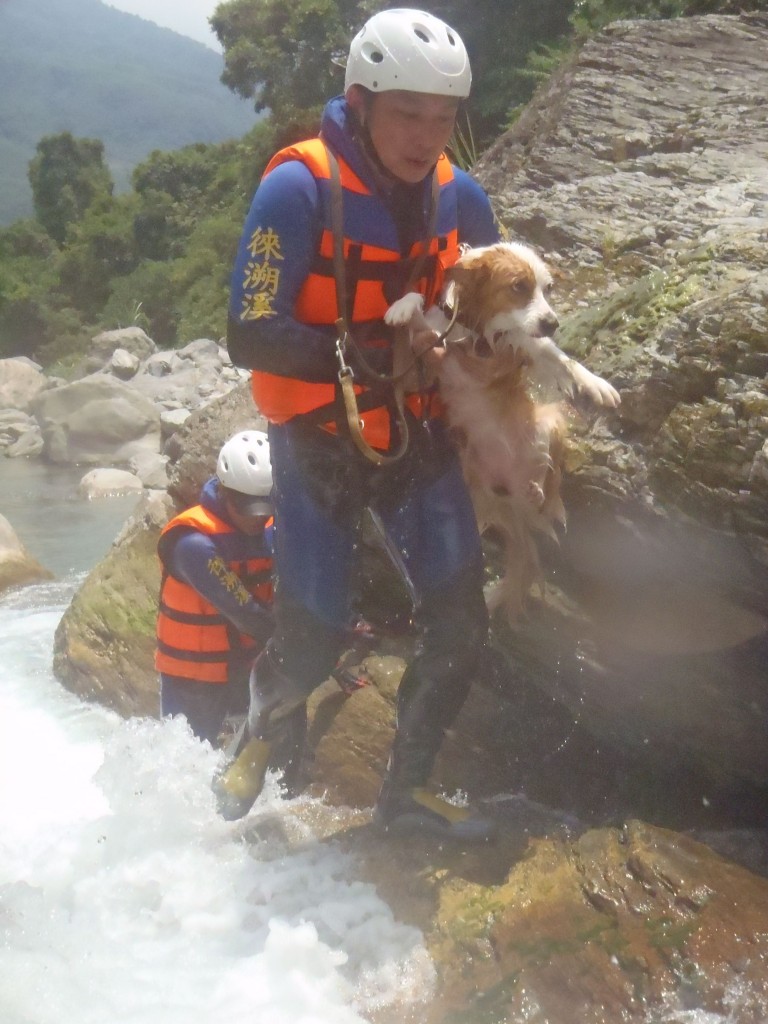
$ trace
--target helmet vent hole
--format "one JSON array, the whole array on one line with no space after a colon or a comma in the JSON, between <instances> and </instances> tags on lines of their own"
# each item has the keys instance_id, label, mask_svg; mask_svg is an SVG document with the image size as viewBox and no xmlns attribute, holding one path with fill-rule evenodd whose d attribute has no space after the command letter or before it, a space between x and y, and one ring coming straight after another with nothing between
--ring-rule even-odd
<instances>
[{"instance_id":1,"label":"helmet vent hole","mask_svg":"<svg viewBox=\"0 0 768 1024\"><path fill-rule=\"evenodd\" d=\"M427 34L423 30L419 28L415 28L414 31L415 35L421 40L426 43L428 43L431 41Z\"/></svg>"},{"instance_id":2,"label":"helmet vent hole","mask_svg":"<svg viewBox=\"0 0 768 1024\"><path fill-rule=\"evenodd\" d=\"M256 465L256 461L255 457L252 452L251 454L250 451L247 456L248 462L252 465Z\"/></svg>"},{"instance_id":3,"label":"helmet vent hole","mask_svg":"<svg viewBox=\"0 0 768 1024\"><path fill-rule=\"evenodd\" d=\"M373 42L364 43L362 50L362 54L371 64L381 64L385 59L382 51Z\"/></svg>"},{"instance_id":4,"label":"helmet vent hole","mask_svg":"<svg viewBox=\"0 0 768 1024\"><path fill-rule=\"evenodd\" d=\"M450 33L448 33L447 36L450 45L455 47L456 45L455 37Z\"/></svg>"}]
</instances>

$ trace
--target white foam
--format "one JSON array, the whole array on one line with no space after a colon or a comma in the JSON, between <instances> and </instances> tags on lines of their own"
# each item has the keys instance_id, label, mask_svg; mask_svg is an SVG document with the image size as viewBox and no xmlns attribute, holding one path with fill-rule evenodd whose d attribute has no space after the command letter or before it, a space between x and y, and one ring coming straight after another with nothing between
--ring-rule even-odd
<instances>
[{"instance_id":1,"label":"white foam","mask_svg":"<svg viewBox=\"0 0 768 1024\"><path fill-rule=\"evenodd\" d=\"M52 635L61 608L23 608L0 605L0 780L0 1002L3 1024L214 1024L358 1024L370 1008L402 999L428 1000L434 973L419 932L397 922L371 886L355 881L350 860L331 844L316 841L308 828L299 849L266 839L246 841L248 823L227 823L217 816L209 784L220 755L193 738L182 721L124 720L104 709L84 704L61 689L49 670ZM278 788L270 782L255 815L284 813Z\"/></svg>"}]
</instances>

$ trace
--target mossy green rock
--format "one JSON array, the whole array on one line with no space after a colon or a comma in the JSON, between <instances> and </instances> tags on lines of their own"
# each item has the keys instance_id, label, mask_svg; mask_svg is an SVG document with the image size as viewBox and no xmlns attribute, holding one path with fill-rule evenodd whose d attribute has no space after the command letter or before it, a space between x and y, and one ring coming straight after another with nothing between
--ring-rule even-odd
<instances>
[{"instance_id":1,"label":"mossy green rock","mask_svg":"<svg viewBox=\"0 0 768 1024\"><path fill-rule=\"evenodd\" d=\"M104 559L89 575L64 614L56 631L54 645L54 672L68 689L87 700L101 703L125 715L156 715L159 710L158 682L154 669L155 631L160 580L160 566L155 547L162 527L172 513L172 504L164 492L148 492Z\"/></svg>"}]
</instances>

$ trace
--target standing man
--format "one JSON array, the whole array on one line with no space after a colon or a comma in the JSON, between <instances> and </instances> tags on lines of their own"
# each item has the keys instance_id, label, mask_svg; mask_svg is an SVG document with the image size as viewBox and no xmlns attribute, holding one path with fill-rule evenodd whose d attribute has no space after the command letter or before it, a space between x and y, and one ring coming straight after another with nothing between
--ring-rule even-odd
<instances>
[{"instance_id":1,"label":"standing man","mask_svg":"<svg viewBox=\"0 0 768 1024\"><path fill-rule=\"evenodd\" d=\"M203 486L199 504L174 517L164 528L157 546L163 569L157 629L156 667L161 679L161 711L163 716L184 715L196 737L215 743L227 715L248 711L248 681L253 661L272 633L272 476L267 435L255 430L236 434L223 445L218 457L216 475Z\"/></svg>"},{"instance_id":2,"label":"standing man","mask_svg":"<svg viewBox=\"0 0 768 1024\"><path fill-rule=\"evenodd\" d=\"M351 43L344 93L326 105L320 137L279 151L268 165L247 218L234 270L228 337L232 362L251 369L254 400L268 422L275 481L277 587L274 634L252 673L249 716L232 765L215 783L221 813L230 819L245 815L258 795L281 725L334 668L348 619L351 569L365 509L371 508L413 592L421 639L398 690L396 735L376 810L377 820L389 831L427 831L443 837L487 839L492 824L429 794L425 787L444 735L464 703L487 638L488 619L482 591L483 562L477 526L456 453L448 437L433 384L436 353L434 332L419 332L406 354L382 320L386 308L408 290L422 291L427 307L439 294L444 270L456 261L461 243L476 245L498 242L498 232L486 194L467 174L452 166L443 151L453 131L459 102L469 94L472 75L461 38L443 21L418 10L396 9L373 15Z\"/></svg>"}]
</instances>

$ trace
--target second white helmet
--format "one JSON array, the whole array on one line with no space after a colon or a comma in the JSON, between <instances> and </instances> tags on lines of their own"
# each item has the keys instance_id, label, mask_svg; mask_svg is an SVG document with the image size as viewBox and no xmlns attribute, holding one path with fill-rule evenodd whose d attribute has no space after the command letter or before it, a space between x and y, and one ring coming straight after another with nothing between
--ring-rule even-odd
<instances>
[{"instance_id":1,"label":"second white helmet","mask_svg":"<svg viewBox=\"0 0 768 1024\"><path fill-rule=\"evenodd\" d=\"M228 496L234 501L237 511L249 515L268 515L271 511L269 499L272 488L272 475L268 437L263 431L249 430L235 434L222 447L218 456L216 472L219 481L232 493Z\"/></svg>"},{"instance_id":2,"label":"second white helmet","mask_svg":"<svg viewBox=\"0 0 768 1024\"><path fill-rule=\"evenodd\" d=\"M464 98L470 94L471 72L467 52L459 35L442 20L428 13L413 9L397 8L381 12L371 17L352 41L346 67L345 90L357 83L374 92L402 90Z\"/></svg>"}]
</instances>

